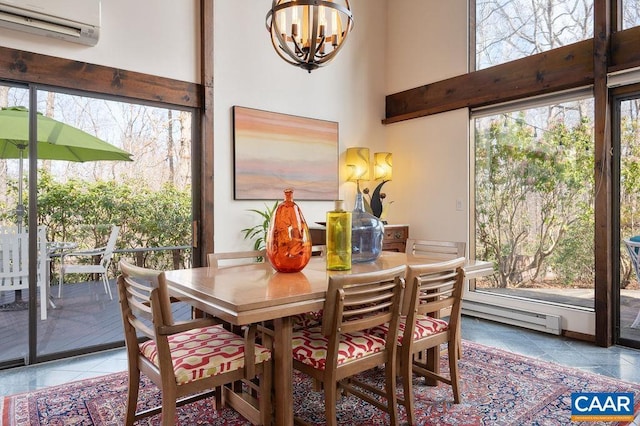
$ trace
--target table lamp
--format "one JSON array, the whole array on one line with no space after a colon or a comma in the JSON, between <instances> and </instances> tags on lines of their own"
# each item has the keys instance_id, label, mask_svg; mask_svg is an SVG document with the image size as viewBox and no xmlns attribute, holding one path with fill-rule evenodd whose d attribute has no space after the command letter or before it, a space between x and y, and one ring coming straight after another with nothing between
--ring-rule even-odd
<instances>
[{"instance_id":1,"label":"table lamp","mask_svg":"<svg viewBox=\"0 0 640 426\"><path fill-rule=\"evenodd\" d=\"M347 177L347 181L356 182L357 184L357 192L361 193L359 182L361 180L370 180L371 172L370 174L369 153L369 149L361 147L353 147L347 149L346 154Z\"/></svg>"},{"instance_id":2,"label":"table lamp","mask_svg":"<svg viewBox=\"0 0 640 426\"><path fill-rule=\"evenodd\" d=\"M383 181L375 188L371 197L370 205L373 213L376 217L380 217L383 209L381 195L382 186L388 181L392 180L392 153L386 152L379 152L374 154L374 179Z\"/></svg>"}]
</instances>

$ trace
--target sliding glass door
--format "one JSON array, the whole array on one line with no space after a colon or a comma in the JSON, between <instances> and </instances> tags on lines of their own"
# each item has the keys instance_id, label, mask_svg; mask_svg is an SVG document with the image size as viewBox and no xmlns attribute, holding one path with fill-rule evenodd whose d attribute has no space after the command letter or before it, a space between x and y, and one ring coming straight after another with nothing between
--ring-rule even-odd
<instances>
[{"instance_id":1,"label":"sliding glass door","mask_svg":"<svg viewBox=\"0 0 640 426\"><path fill-rule=\"evenodd\" d=\"M28 196L29 179L27 174L29 162L28 120L18 118L23 115L6 107L29 105L29 89L24 86L0 84L0 274L0 347L0 365L22 364L28 357L30 337L28 325L32 294L35 295L34 316L39 316L39 308L41 301L36 291L31 291L29 287L29 247L26 209Z\"/></svg>"},{"instance_id":2,"label":"sliding glass door","mask_svg":"<svg viewBox=\"0 0 640 426\"><path fill-rule=\"evenodd\" d=\"M0 347L0 367L36 362L123 345L122 323L115 281L118 261L123 258L140 266L159 269L176 269L190 266L192 251L192 111L157 105L145 105L34 86L33 87L0 86L0 106L26 112L23 132L27 135L30 120L55 120L51 134L38 127L37 159L30 157L29 143L25 144L23 160L0 148L0 228L39 229L38 239L29 243L28 262L37 266L33 288L11 291L0 287L0 335L3 343ZM178 319L190 317L190 307L181 303L175 312Z\"/></svg>"},{"instance_id":3,"label":"sliding glass door","mask_svg":"<svg viewBox=\"0 0 640 426\"><path fill-rule=\"evenodd\" d=\"M632 94L617 98L614 104L614 145L620 153L619 157L614 158L615 169L619 177L619 201L620 273L616 285L617 308L616 329L617 343L633 347L640 348L640 268L637 262L640 250L640 91Z\"/></svg>"}]
</instances>

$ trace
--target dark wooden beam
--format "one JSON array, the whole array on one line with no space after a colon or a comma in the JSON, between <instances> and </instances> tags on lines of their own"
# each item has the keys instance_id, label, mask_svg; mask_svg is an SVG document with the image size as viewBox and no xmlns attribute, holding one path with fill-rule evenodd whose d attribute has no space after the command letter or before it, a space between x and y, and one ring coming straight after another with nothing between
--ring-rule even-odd
<instances>
[{"instance_id":1,"label":"dark wooden beam","mask_svg":"<svg viewBox=\"0 0 640 426\"><path fill-rule=\"evenodd\" d=\"M500 103L594 84L594 40L590 39L518 60L447 79L386 96L386 111L383 123L388 124L467 107L472 108ZM640 66L640 26L615 33L610 37L611 57L607 70L611 72Z\"/></svg>"},{"instance_id":2,"label":"dark wooden beam","mask_svg":"<svg viewBox=\"0 0 640 426\"><path fill-rule=\"evenodd\" d=\"M608 71L613 72L640 67L640 27L635 27L612 34L611 39L611 50Z\"/></svg>"},{"instance_id":3,"label":"dark wooden beam","mask_svg":"<svg viewBox=\"0 0 640 426\"><path fill-rule=\"evenodd\" d=\"M593 82L593 44L591 39L521 59L394 94L386 96L386 124L466 107L470 108L509 101L571 88L589 85Z\"/></svg>"},{"instance_id":4,"label":"dark wooden beam","mask_svg":"<svg viewBox=\"0 0 640 426\"><path fill-rule=\"evenodd\" d=\"M214 117L213 111L214 81L213 69L214 63L214 39L213 35L214 11L214 0L201 0L201 77L204 103L201 112L201 147L202 151L201 162L201 176L200 211L201 219L199 249L201 265L206 265L206 254L214 252Z\"/></svg>"},{"instance_id":5,"label":"dark wooden beam","mask_svg":"<svg viewBox=\"0 0 640 426\"><path fill-rule=\"evenodd\" d=\"M34 83L109 95L121 96L144 101L160 102L189 107L199 108L201 104L201 98L197 84L110 67L98 65L3 47L0 47L0 79L18 82Z\"/></svg>"},{"instance_id":6,"label":"dark wooden beam","mask_svg":"<svg viewBox=\"0 0 640 426\"><path fill-rule=\"evenodd\" d=\"M596 345L607 347L613 343L613 263L613 235L611 161L612 142L611 137L611 112L607 81L607 76L610 53L611 25L611 7L610 0L604 0L594 3L594 27L593 50L594 86L594 182L596 190L594 196L595 233L594 237L595 257L595 293L594 300Z\"/></svg>"}]
</instances>

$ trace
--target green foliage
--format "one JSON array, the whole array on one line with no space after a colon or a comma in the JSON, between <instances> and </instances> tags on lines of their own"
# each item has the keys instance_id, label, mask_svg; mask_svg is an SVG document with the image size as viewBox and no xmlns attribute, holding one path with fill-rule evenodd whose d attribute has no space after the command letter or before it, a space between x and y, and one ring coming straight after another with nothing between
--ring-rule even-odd
<instances>
[{"instance_id":1,"label":"green foliage","mask_svg":"<svg viewBox=\"0 0 640 426\"><path fill-rule=\"evenodd\" d=\"M266 246L267 233L270 221L278 205L278 201L275 201L272 207L265 204L265 210L249 209L248 211L258 214L261 220L261 223L249 228L242 229L244 239L250 240L254 241L253 250L263 250Z\"/></svg>"},{"instance_id":2,"label":"green foliage","mask_svg":"<svg viewBox=\"0 0 640 426\"><path fill-rule=\"evenodd\" d=\"M111 224L121 225L120 233L117 242L117 249L132 249L183 246L191 246L191 198L190 189L180 190L168 183L158 191L151 191L142 180L120 183L99 180L94 182L72 179L63 183L55 181L47 171L40 169L38 181L38 223L47 226L47 241L77 241L82 249L106 245ZM130 258L136 256L138 263L148 267L173 269L177 265L185 266L189 264L190 251L177 250L173 252L157 251L123 254ZM8 222L14 221L13 212L9 211L0 220Z\"/></svg>"},{"instance_id":3,"label":"green foliage","mask_svg":"<svg viewBox=\"0 0 640 426\"><path fill-rule=\"evenodd\" d=\"M476 133L476 197L477 255L496 263L498 272L496 286L501 287L517 287L544 277L550 271L561 275L560 280L589 276L593 270L593 160L591 126L588 120L583 120L572 127L560 123L550 123L542 135L538 136L535 129L524 121L524 114L514 116L505 115L493 121L485 130L479 129ZM586 253L585 257L571 256L572 251Z\"/></svg>"},{"instance_id":4,"label":"green foliage","mask_svg":"<svg viewBox=\"0 0 640 426\"><path fill-rule=\"evenodd\" d=\"M549 264L556 276L558 283L568 287L591 287L593 284L593 278L595 275L595 265L593 256L594 250L593 225L593 209L589 209L589 214L585 214L570 227L569 227L549 259Z\"/></svg>"}]
</instances>

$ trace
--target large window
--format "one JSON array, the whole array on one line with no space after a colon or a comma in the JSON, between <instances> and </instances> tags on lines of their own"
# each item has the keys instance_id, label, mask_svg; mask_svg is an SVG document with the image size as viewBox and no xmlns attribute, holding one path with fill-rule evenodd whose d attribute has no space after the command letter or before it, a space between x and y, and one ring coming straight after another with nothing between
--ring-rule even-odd
<instances>
[{"instance_id":1,"label":"large window","mask_svg":"<svg viewBox=\"0 0 640 426\"><path fill-rule=\"evenodd\" d=\"M472 0L472 6L475 5L475 28L470 29L475 36L475 65L476 70L482 69L556 48L593 37L593 0Z\"/></svg>"},{"instance_id":2,"label":"large window","mask_svg":"<svg viewBox=\"0 0 640 426\"><path fill-rule=\"evenodd\" d=\"M488 279L476 282L476 291L488 292L592 309L594 292L594 225L593 126L593 100L589 98L502 111L494 109L475 116L475 236L476 258L493 261L498 272Z\"/></svg>"}]
</instances>

